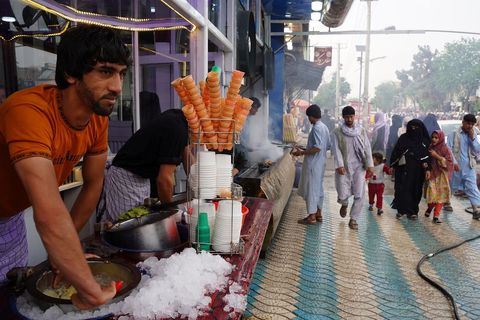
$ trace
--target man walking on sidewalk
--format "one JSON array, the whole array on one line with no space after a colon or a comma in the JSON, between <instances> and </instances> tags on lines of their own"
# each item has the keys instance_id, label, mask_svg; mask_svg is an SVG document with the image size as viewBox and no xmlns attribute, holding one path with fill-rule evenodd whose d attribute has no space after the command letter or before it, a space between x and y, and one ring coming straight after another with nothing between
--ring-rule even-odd
<instances>
[{"instance_id":1,"label":"man walking on sidewalk","mask_svg":"<svg viewBox=\"0 0 480 320\"><path fill-rule=\"evenodd\" d=\"M348 201L349 197L353 195L354 199L350 214L349 227L354 230L358 229L357 219L362 209L363 202L365 195L365 175L367 170L369 175L373 174L373 163L370 143L365 129L354 123L355 110L352 106L347 106L342 109L342 115L344 122L341 126L335 129L332 135L332 150L334 157L335 179L335 184L338 196L338 201L341 205L340 212L340 217L345 217L347 213Z\"/></svg>"},{"instance_id":2,"label":"man walking on sidewalk","mask_svg":"<svg viewBox=\"0 0 480 320\"><path fill-rule=\"evenodd\" d=\"M480 152L480 142L477 130L474 126L476 122L476 117L472 114L466 114L463 118L462 125L459 129L451 133L448 139L448 144L454 156L454 170L459 173L460 183L463 184L465 193L468 197L471 203L473 212L473 219L480 220L480 193L477 186L476 179L476 162L475 155Z\"/></svg>"},{"instance_id":3,"label":"man walking on sidewalk","mask_svg":"<svg viewBox=\"0 0 480 320\"><path fill-rule=\"evenodd\" d=\"M323 183L326 164L326 153L330 146L330 138L329 131L326 125L320 121L321 117L321 109L315 104L308 107L306 111L309 121L312 125L308 138L305 150L297 149L291 153L296 156L304 155L301 178L299 183L298 194L306 200L308 216L297 221L301 224L314 224L323 222L322 210L324 195Z\"/></svg>"}]
</instances>

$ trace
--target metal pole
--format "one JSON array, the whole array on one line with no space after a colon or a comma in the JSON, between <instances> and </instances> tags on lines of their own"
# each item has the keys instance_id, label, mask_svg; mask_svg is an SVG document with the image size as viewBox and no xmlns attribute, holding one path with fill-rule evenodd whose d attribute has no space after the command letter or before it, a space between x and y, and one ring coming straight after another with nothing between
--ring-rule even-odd
<instances>
[{"instance_id":1,"label":"metal pole","mask_svg":"<svg viewBox=\"0 0 480 320\"><path fill-rule=\"evenodd\" d=\"M363 57L363 51L361 51L360 60L359 58L360 64L360 71L359 88L359 96L358 103L359 111L362 111L362 96L361 92L362 88L362 75Z\"/></svg>"},{"instance_id":2,"label":"metal pole","mask_svg":"<svg viewBox=\"0 0 480 320\"><path fill-rule=\"evenodd\" d=\"M367 35L366 40L365 63L365 76L363 98L363 107L364 127L368 129L369 123L369 115L370 111L369 96L369 71L370 49L370 42L371 20L371 1L369 0L367 3Z\"/></svg>"},{"instance_id":3,"label":"metal pole","mask_svg":"<svg viewBox=\"0 0 480 320\"><path fill-rule=\"evenodd\" d=\"M340 99L340 71L341 67L340 58L340 43L338 43L337 46L337 68L336 87L336 104L334 113L335 121L336 122L338 118L338 115L341 102Z\"/></svg>"}]
</instances>

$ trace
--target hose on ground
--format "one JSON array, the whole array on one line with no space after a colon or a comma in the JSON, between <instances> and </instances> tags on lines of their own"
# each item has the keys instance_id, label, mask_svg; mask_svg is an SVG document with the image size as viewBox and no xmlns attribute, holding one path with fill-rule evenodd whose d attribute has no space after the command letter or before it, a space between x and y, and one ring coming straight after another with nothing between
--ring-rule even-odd
<instances>
[{"instance_id":1,"label":"hose on ground","mask_svg":"<svg viewBox=\"0 0 480 320\"><path fill-rule=\"evenodd\" d=\"M447 299L450 303L452 307L455 319L460 320L457 307L454 299L452 295L443 287L440 284L428 277L422 272L421 267L424 262L443 252L456 248L468 242L473 241L480 238L480 234L474 237L463 241L457 244L443 248L433 253L428 254L423 256L420 260L417 265L416 270L420 277L426 281L441 292Z\"/></svg>"}]
</instances>

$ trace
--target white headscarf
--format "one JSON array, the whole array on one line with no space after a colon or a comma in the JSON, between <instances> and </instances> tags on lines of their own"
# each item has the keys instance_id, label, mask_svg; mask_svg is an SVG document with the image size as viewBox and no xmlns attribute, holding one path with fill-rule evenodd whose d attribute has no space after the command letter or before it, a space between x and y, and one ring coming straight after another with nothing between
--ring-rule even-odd
<instances>
[{"instance_id":1,"label":"white headscarf","mask_svg":"<svg viewBox=\"0 0 480 320\"><path fill-rule=\"evenodd\" d=\"M375 114L374 120L375 118L375 122L373 127L372 138L376 138L378 134L378 132L383 126L384 128L384 132L383 143L384 143L383 147L386 148L389 132L389 127L387 123L386 122L386 118L384 113L380 111Z\"/></svg>"}]
</instances>

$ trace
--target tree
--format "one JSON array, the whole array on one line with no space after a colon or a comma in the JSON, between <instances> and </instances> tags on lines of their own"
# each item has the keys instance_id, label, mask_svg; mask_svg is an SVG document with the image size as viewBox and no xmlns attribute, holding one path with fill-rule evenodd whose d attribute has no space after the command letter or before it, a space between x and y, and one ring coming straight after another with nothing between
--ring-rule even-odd
<instances>
[{"instance_id":1,"label":"tree","mask_svg":"<svg viewBox=\"0 0 480 320\"><path fill-rule=\"evenodd\" d=\"M400 94L400 85L392 81L388 82L384 82L375 88L375 96L372 100L372 103L378 108L385 112L389 112L398 106L400 99L399 100Z\"/></svg>"},{"instance_id":2,"label":"tree","mask_svg":"<svg viewBox=\"0 0 480 320\"><path fill-rule=\"evenodd\" d=\"M319 88L316 95L313 99L313 103L317 104L322 109L335 110L336 102L336 73L330 82L322 84ZM346 80L346 79L340 76L340 104L342 104L347 95L351 92L350 84Z\"/></svg>"},{"instance_id":3,"label":"tree","mask_svg":"<svg viewBox=\"0 0 480 320\"><path fill-rule=\"evenodd\" d=\"M410 70L397 71L397 77L400 81L402 90L404 95L411 98L415 105L419 105L422 110L432 110L437 108L443 104L446 98L446 93L438 87L436 79L438 71L434 62L439 53L436 49L433 53L429 46L419 46L419 52L414 55Z\"/></svg>"},{"instance_id":4,"label":"tree","mask_svg":"<svg viewBox=\"0 0 480 320\"><path fill-rule=\"evenodd\" d=\"M445 49L435 62L435 67L438 71L438 76L436 80L436 84L440 89L454 97L456 97L462 101L462 105L466 111L471 111L473 105L469 98L474 95L480 84L480 39L467 39L463 38L459 41L445 44Z\"/></svg>"}]
</instances>

